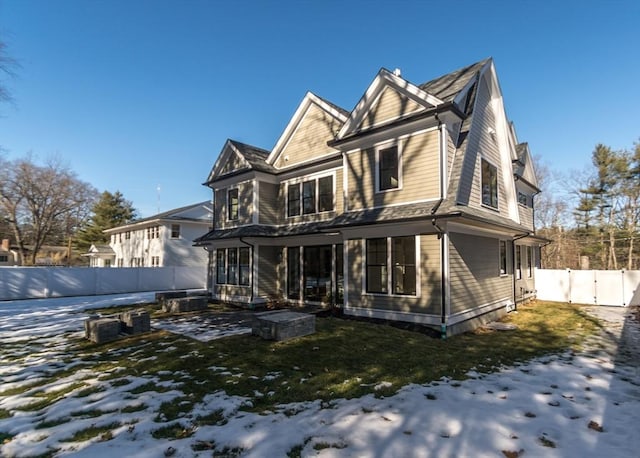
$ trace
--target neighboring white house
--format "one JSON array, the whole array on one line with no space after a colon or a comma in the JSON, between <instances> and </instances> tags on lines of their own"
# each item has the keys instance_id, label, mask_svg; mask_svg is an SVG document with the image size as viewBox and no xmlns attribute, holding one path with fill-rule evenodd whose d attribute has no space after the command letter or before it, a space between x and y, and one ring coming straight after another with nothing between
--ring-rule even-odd
<instances>
[{"instance_id":1,"label":"neighboring white house","mask_svg":"<svg viewBox=\"0 0 640 458\"><path fill-rule=\"evenodd\" d=\"M91 259L91 265L97 267L154 267L177 266L208 266L208 253L201 247L193 247L193 240L207 233L213 226L213 210L210 200L164 212L147 218L140 219L125 225L116 227L105 231L110 237L109 246L93 245L86 255Z\"/></svg>"},{"instance_id":2,"label":"neighboring white house","mask_svg":"<svg viewBox=\"0 0 640 458\"><path fill-rule=\"evenodd\" d=\"M115 265L115 261L116 255L112 248L108 245L100 245L92 244L88 252L88 253L81 255L89 258L89 267L111 267Z\"/></svg>"}]
</instances>

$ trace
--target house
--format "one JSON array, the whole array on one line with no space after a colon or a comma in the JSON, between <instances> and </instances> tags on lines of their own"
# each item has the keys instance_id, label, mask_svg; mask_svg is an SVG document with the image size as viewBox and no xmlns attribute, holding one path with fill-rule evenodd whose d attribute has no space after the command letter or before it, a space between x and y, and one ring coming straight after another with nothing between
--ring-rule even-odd
<instances>
[{"instance_id":1,"label":"house","mask_svg":"<svg viewBox=\"0 0 640 458\"><path fill-rule=\"evenodd\" d=\"M109 245L99 244L92 244L87 253L81 255L84 257L89 257L89 267L111 267L115 265L116 255L114 250Z\"/></svg>"},{"instance_id":2,"label":"house","mask_svg":"<svg viewBox=\"0 0 640 458\"><path fill-rule=\"evenodd\" d=\"M86 255L90 258L92 265L109 267L153 267L176 266L207 266L208 254L202 247L193 247L193 240L212 229L213 208L211 202L205 201L161 213L104 231L111 238L108 246L93 245Z\"/></svg>"},{"instance_id":3,"label":"house","mask_svg":"<svg viewBox=\"0 0 640 458\"><path fill-rule=\"evenodd\" d=\"M19 257L18 252L10 247L10 239L2 239L0 247L0 267L5 266L12 266L19 265Z\"/></svg>"},{"instance_id":4,"label":"house","mask_svg":"<svg viewBox=\"0 0 640 458\"><path fill-rule=\"evenodd\" d=\"M487 59L419 85L402 78L400 72L381 69L351 112L343 109L312 93L307 93L271 152L228 139L204 184L213 190L215 227L195 242L211 252L209 289L214 299L256 306L278 296L292 304L338 304L349 315L419 323L439 329L445 335L459 333L507 313L521 301L535 296L535 268L539 261L539 247L546 241L534 235L534 196L539 193L529 147L517 139L514 126L507 118L493 60Z\"/></svg>"}]
</instances>

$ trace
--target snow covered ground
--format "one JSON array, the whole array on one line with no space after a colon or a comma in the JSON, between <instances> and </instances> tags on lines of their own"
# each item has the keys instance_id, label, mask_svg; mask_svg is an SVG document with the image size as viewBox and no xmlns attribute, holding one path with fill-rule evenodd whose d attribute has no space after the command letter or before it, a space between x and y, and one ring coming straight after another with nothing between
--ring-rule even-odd
<instances>
[{"instance_id":1,"label":"snow covered ground","mask_svg":"<svg viewBox=\"0 0 640 458\"><path fill-rule=\"evenodd\" d=\"M255 414L240 410L247 399L228 396L215 390L193 409L193 417L221 411L227 423L194 427L185 419L180 423L193 434L181 440L156 439L150 434L160 426L154 419L161 403L180 395L179 385L146 376L128 377L132 383L121 387L98 380L99 374L87 369L70 370L69 376L45 388L55 392L79 381L98 388L86 398L68 395L47 409L28 411L11 410L37 400L28 392L0 397L0 438L14 436L0 448L0 457L34 456L58 450L53 456L114 457L211 456L214 449L220 456L283 457L292 451L302 456L341 457L602 457L636 457L640 448L640 333L638 323L630 318L628 310L592 307L587 310L607 320L606 331L590 341L588 351L578 354L568 352L538 359L491 374L469 373L470 379L462 381L444 379L432 384L407 386L394 396L382 398L372 396L326 403L315 401L291 405L285 413ZM81 310L112 305L150 302L154 295L148 294L54 299L0 303L0 342L5 348L0 366L0 393L37 380L46 369L72 368L75 363L66 353L68 337L82 332ZM78 430L114 424L109 440L68 441ZM131 388L151 381L172 388L162 393L147 392L131 397ZM198 336L197 321L184 320L173 330ZM74 415L74 411L100 411L97 417ZM207 331L203 340L219 337ZM14 412L11 417L3 418L2 412Z\"/></svg>"}]
</instances>

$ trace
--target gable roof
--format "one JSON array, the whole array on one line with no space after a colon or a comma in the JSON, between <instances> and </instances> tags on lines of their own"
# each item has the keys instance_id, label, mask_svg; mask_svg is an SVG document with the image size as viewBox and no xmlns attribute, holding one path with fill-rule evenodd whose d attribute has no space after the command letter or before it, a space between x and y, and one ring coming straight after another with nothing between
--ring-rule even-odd
<instances>
[{"instance_id":1,"label":"gable roof","mask_svg":"<svg viewBox=\"0 0 640 458\"><path fill-rule=\"evenodd\" d=\"M520 179L539 192L537 180L533 165L533 161L529 149L527 142L516 145L516 153L517 159L513 160L514 170L514 174Z\"/></svg>"},{"instance_id":2,"label":"gable roof","mask_svg":"<svg viewBox=\"0 0 640 458\"><path fill-rule=\"evenodd\" d=\"M203 184L208 185L219 178L236 174L245 171L253 170L271 173L275 172L275 169L265 161L270 151L231 139L227 139L210 172L207 179ZM233 164L230 171L225 171L225 166L232 163L237 160L238 164Z\"/></svg>"},{"instance_id":3,"label":"gable roof","mask_svg":"<svg viewBox=\"0 0 640 458\"><path fill-rule=\"evenodd\" d=\"M313 104L317 105L321 109L330 115L342 125L347 120L349 113L345 110L334 104L316 95L311 92L307 92L272 150L267 159L267 164L275 164L277 159L282 153L289 141L293 136L296 130Z\"/></svg>"},{"instance_id":4,"label":"gable roof","mask_svg":"<svg viewBox=\"0 0 640 458\"><path fill-rule=\"evenodd\" d=\"M105 233L110 233L142 225L147 223L165 221L205 223L211 223L213 212L213 207L210 200L197 203L185 206L156 214L149 217L138 219L127 224L104 230ZM196 214L200 213L202 216L193 216L194 212Z\"/></svg>"}]
</instances>

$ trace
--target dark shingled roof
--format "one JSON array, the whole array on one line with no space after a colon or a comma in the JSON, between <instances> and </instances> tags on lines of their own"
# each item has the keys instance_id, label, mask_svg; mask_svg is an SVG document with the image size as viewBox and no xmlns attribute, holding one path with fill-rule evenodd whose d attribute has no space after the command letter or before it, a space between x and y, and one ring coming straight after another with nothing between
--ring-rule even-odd
<instances>
[{"instance_id":1,"label":"dark shingled roof","mask_svg":"<svg viewBox=\"0 0 640 458\"><path fill-rule=\"evenodd\" d=\"M270 151L229 139L229 141L243 156L250 165L252 169L271 173L277 172L275 168L266 162L266 160L270 153Z\"/></svg>"},{"instance_id":2,"label":"dark shingled roof","mask_svg":"<svg viewBox=\"0 0 640 458\"><path fill-rule=\"evenodd\" d=\"M439 98L445 102L453 100L462 89L468 84L471 79L475 77L478 71L492 59L488 58L468 66L444 75L422 84L418 87L426 92Z\"/></svg>"}]
</instances>

